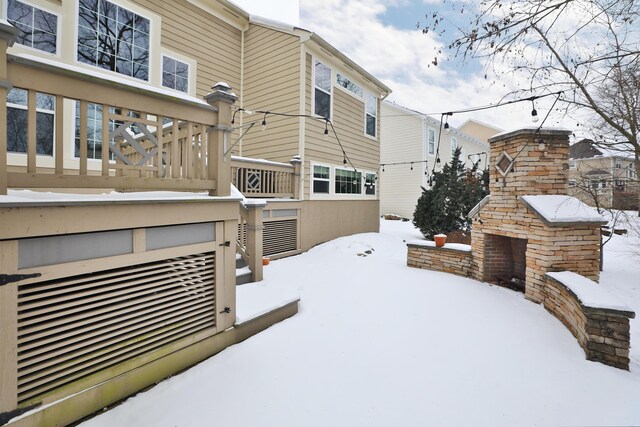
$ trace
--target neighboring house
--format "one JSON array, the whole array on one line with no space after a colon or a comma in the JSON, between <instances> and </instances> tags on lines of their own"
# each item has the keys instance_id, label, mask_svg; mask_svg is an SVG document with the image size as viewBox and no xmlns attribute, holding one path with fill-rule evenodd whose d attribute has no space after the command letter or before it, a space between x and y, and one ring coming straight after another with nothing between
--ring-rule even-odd
<instances>
[{"instance_id":1,"label":"neighboring house","mask_svg":"<svg viewBox=\"0 0 640 427\"><path fill-rule=\"evenodd\" d=\"M422 187L428 186L428 176L434 168L439 170L452 159L452 154L456 147L461 147L461 158L470 169L476 161L480 170L486 169L489 149L488 144L453 127L440 135L440 120L385 100L382 104L381 135L381 163L386 166L379 173L379 182L381 202L381 214L395 214L407 218L412 218L418 198L422 193ZM390 164L407 162L408 164L394 165Z\"/></svg>"},{"instance_id":2,"label":"neighboring house","mask_svg":"<svg viewBox=\"0 0 640 427\"><path fill-rule=\"evenodd\" d=\"M611 153L595 146L593 140L583 139L570 146L569 167L569 181L570 193L586 203L593 206L598 205L605 208L626 209L638 209L638 175L633 158L619 153Z\"/></svg>"},{"instance_id":3,"label":"neighboring house","mask_svg":"<svg viewBox=\"0 0 640 427\"><path fill-rule=\"evenodd\" d=\"M494 126L475 119L468 119L456 129L479 140L486 143L488 142L488 139L504 131L505 130Z\"/></svg>"},{"instance_id":4,"label":"neighboring house","mask_svg":"<svg viewBox=\"0 0 640 427\"><path fill-rule=\"evenodd\" d=\"M36 405L46 407L20 424L67 424L189 366L297 311L297 302L243 325L236 325L236 248L250 265L255 281L261 278L262 255L282 256L296 253L337 236L378 229L379 202L374 177L379 161L379 102L390 90L316 35L305 30L256 21L244 11L226 0L82 0L76 1L6 0L0 1L0 118L0 188L0 424ZM239 108L316 116L319 120L270 115L253 117L237 112ZM344 165L342 151L333 135L323 138L327 114L355 170ZM268 121L268 130L252 129L238 141L251 119ZM268 198L268 203L244 198ZM234 182L242 194L231 191Z\"/></svg>"}]
</instances>

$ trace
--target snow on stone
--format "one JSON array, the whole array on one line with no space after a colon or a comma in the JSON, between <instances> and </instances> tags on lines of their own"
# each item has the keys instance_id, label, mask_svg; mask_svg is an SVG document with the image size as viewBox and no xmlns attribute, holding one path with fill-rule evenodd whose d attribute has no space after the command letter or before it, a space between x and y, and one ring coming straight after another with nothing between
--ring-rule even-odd
<instances>
[{"instance_id":1,"label":"snow on stone","mask_svg":"<svg viewBox=\"0 0 640 427\"><path fill-rule=\"evenodd\" d=\"M446 243L442 248L450 249L467 252L471 252L471 246L469 245L457 243ZM415 239L417 240L411 240L406 243L408 244L426 247L436 247L435 242L427 240L421 240Z\"/></svg>"},{"instance_id":2,"label":"snow on stone","mask_svg":"<svg viewBox=\"0 0 640 427\"><path fill-rule=\"evenodd\" d=\"M588 222L604 222L605 220L595 209L587 205L576 198L571 196L561 195L528 195L521 196L522 200L541 216L549 223L565 223Z\"/></svg>"},{"instance_id":3,"label":"snow on stone","mask_svg":"<svg viewBox=\"0 0 640 427\"><path fill-rule=\"evenodd\" d=\"M562 283L574 293L583 305L587 307L626 311L634 311L608 291L593 281L583 276L573 272L567 271L562 272L550 272L546 274Z\"/></svg>"}]
</instances>

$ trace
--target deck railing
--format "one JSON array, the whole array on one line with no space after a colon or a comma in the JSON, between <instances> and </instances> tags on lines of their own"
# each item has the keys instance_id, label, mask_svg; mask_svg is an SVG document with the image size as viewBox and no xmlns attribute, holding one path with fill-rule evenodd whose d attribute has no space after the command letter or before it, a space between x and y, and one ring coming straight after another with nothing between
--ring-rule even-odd
<instances>
[{"instance_id":1,"label":"deck railing","mask_svg":"<svg viewBox=\"0 0 640 427\"><path fill-rule=\"evenodd\" d=\"M159 190L208 191L212 195L228 195L229 159L224 160L224 134L228 128L219 120L228 117L235 95L229 93L226 85L216 86L205 102L192 98L180 98L162 90L153 90L146 86L134 87L116 79L112 81L90 76L80 71L66 70L59 66L26 58L0 54L6 58L6 74L5 87L0 88L0 117L7 117L5 130L0 128L0 194L6 194L7 188L101 188L121 190Z\"/></svg>"},{"instance_id":2,"label":"deck railing","mask_svg":"<svg viewBox=\"0 0 640 427\"><path fill-rule=\"evenodd\" d=\"M240 192L247 197L272 198L298 198L300 167L301 162L297 157L291 160L289 164L250 158L231 156L231 170L232 182Z\"/></svg>"},{"instance_id":3,"label":"deck railing","mask_svg":"<svg viewBox=\"0 0 640 427\"><path fill-rule=\"evenodd\" d=\"M263 221L263 209L267 204L263 202L259 202L247 201L246 203L242 203L240 209L240 216L238 224L238 230L236 249L252 272L252 281L256 282L263 280L263 232L264 228Z\"/></svg>"}]
</instances>

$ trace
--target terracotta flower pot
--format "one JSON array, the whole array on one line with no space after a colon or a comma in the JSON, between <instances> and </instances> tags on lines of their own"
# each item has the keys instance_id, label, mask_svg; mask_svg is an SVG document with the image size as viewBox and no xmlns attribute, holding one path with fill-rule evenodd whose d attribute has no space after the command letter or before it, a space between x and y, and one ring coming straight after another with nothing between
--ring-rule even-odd
<instances>
[{"instance_id":1,"label":"terracotta flower pot","mask_svg":"<svg viewBox=\"0 0 640 427\"><path fill-rule=\"evenodd\" d=\"M443 247L445 244L447 236L443 234L439 234L434 236L436 247Z\"/></svg>"},{"instance_id":2,"label":"terracotta flower pot","mask_svg":"<svg viewBox=\"0 0 640 427\"><path fill-rule=\"evenodd\" d=\"M266 257L263 257L263 266L265 266L269 265L270 261L270 258Z\"/></svg>"}]
</instances>

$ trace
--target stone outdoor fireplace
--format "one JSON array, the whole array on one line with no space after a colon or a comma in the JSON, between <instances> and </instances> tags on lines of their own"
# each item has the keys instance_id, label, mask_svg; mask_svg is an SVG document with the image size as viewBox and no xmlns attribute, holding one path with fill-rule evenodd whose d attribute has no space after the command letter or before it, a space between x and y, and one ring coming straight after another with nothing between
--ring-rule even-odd
<instances>
[{"instance_id":1,"label":"stone outdoor fireplace","mask_svg":"<svg viewBox=\"0 0 640 427\"><path fill-rule=\"evenodd\" d=\"M452 273L524 292L525 298L537 303L541 303L571 331L585 351L587 359L594 360L623 369L629 369L629 350L630 346L629 319L635 317L635 313L598 285L600 252L600 226L606 222L596 211L568 194L568 163L570 131L554 129L523 129L498 135L490 139L490 195L481 201L468 215L473 221L470 245L448 244L437 248L433 242L421 240L408 242L407 266Z\"/></svg>"},{"instance_id":2,"label":"stone outdoor fireplace","mask_svg":"<svg viewBox=\"0 0 640 427\"><path fill-rule=\"evenodd\" d=\"M534 129L524 129L500 135L490 139L490 195L471 212L470 216L473 220L472 245L474 277L480 280L523 290L527 298L537 302L543 302L543 277L546 272L569 270L598 282L600 251L599 245L601 217L575 199L568 197L568 177L569 131L545 129L538 131Z\"/></svg>"}]
</instances>

